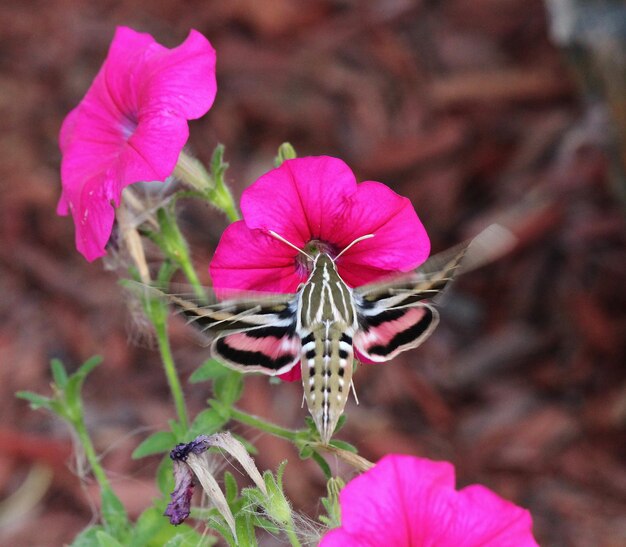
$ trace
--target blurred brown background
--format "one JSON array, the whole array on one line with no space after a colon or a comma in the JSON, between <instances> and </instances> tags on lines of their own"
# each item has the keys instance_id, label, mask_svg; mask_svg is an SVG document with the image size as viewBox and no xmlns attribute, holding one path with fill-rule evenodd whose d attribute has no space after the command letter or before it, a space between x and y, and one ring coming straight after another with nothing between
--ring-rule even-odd
<instances>
[{"instance_id":1,"label":"blurred brown background","mask_svg":"<svg viewBox=\"0 0 626 547\"><path fill-rule=\"evenodd\" d=\"M448 295L440 327L426 344L386 365L360 367L355 379L361 406L348 403L348 424L339 437L354 443L372 461L392 451L454 461L460 486L479 481L533 512L537 540L544 546L620 546L626 544L626 412L625 343L626 265L622 150L613 135L624 135L624 58L603 25L586 28L596 11L570 17L563 10L585 4L619 23L621 2L549 2L559 10L552 33L565 48L554 45L545 5L538 0L357 1L128 1L33 0L0 4L0 417L0 545L63 545L91 521L96 494L92 484L81 487L66 425L14 398L17 389L49 393L49 358L61 357L71 369L93 354L104 355L104 363L85 383L87 422L117 491L134 516L151 502L157 458L132 462L130 452L152 431L163 429L174 412L157 356L131 319L113 272L104 271L101 260L89 265L73 248L72 220L54 215L60 191L57 133L64 115L79 102L104 58L116 24L150 32L160 43L175 47L193 27L209 37L218 52L218 97L209 115L191 125L190 150L206 162L218 141L224 143L231 168L227 176L236 194L270 167L278 144L289 139L301 155L329 154L346 159L361 180L380 180L412 199L437 251L474 234L494 220L509 224L521 239L515 251L497 263L465 276ZM259 468L272 468L288 457L287 490L297 508L316 515L324 479L314 464L299 461L289 445L234 425L234 430L257 442ZM290 427L302 426L301 387L254 378L247 381L242 407ZM207 266L226 220L208 210L187 212L184 223L194 247L194 259L208 284ZM184 381L207 355L194 345L182 322L172 320L173 344ZM185 384L192 415L205 406L207 384Z\"/></svg>"}]
</instances>

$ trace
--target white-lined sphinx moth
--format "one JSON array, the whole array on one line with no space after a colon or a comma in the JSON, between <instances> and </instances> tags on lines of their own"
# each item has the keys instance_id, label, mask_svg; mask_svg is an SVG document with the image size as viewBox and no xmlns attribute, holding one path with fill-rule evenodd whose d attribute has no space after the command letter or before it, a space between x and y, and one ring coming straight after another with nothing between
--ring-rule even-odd
<instances>
[{"instance_id":1,"label":"white-lined sphinx moth","mask_svg":"<svg viewBox=\"0 0 626 547\"><path fill-rule=\"evenodd\" d=\"M322 442L328 443L345 406L352 380L354 350L372 362L382 362L391 359L401 352L419 346L432 332L440 319L437 311L429 301L445 288L463 263L464 270L475 267L489 260L511 244L511 234L498 226L492 226L477 236L469 245L461 245L431 258L415 271L381 282L350 289L339 275L333 258L322 252L312 259L312 270L308 279L295 294L285 294L226 301L203 307L174 295L166 296L198 328L212 337L211 355L227 366L242 372L260 372L272 376L285 373L301 362L303 387L308 408L317 426ZM478 245L487 248L478 253L474 252Z\"/></svg>"}]
</instances>

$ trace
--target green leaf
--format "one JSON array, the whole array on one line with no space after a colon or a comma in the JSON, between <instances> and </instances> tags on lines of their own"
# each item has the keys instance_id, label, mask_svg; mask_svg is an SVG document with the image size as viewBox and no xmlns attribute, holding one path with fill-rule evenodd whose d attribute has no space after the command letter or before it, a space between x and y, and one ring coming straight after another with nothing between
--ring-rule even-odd
<instances>
[{"instance_id":1,"label":"green leaf","mask_svg":"<svg viewBox=\"0 0 626 547\"><path fill-rule=\"evenodd\" d=\"M277 524L270 520L266 518L262 517L257 514L253 514L253 521L254 525L268 531L269 532L274 535L280 534L282 530Z\"/></svg>"},{"instance_id":2,"label":"green leaf","mask_svg":"<svg viewBox=\"0 0 626 547\"><path fill-rule=\"evenodd\" d=\"M176 440L175 442L185 442L186 440L187 429L178 421L172 419L167 422Z\"/></svg>"},{"instance_id":3,"label":"green leaf","mask_svg":"<svg viewBox=\"0 0 626 547\"><path fill-rule=\"evenodd\" d=\"M84 363L74 374L70 375L65 388L65 399L68 406L73 410L78 412L81 406L80 397L82 386L86 378L102 361L102 356L93 356Z\"/></svg>"},{"instance_id":4,"label":"green leaf","mask_svg":"<svg viewBox=\"0 0 626 547\"><path fill-rule=\"evenodd\" d=\"M157 277L157 282L158 286L163 287L167 287L169 284L171 279L174 274L178 269L178 265L168 259L165 259L158 272Z\"/></svg>"},{"instance_id":5,"label":"green leaf","mask_svg":"<svg viewBox=\"0 0 626 547\"><path fill-rule=\"evenodd\" d=\"M51 369L54 382L60 390L63 390L67 384L68 376L62 363L59 359L51 359Z\"/></svg>"},{"instance_id":6,"label":"green leaf","mask_svg":"<svg viewBox=\"0 0 626 547\"><path fill-rule=\"evenodd\" d=\"M305 419L305 423L308 428L313 435L314 433L314 436L317 436L317 427L312 417L310 416L306 416Z\"/></svg>"},{"instance_id":7,"label":"green leaf","mask_svg":"<svg viewBox=\"0 0 626 547\"><path fill-rule=\"evenodd\" d=\"M96 533L96 537L99 547L124 547L119 541L105 531L99 531Z\"/></svg>"},{"instance_id":8,"label":"green leaf","mask_svg":"<svg viewBox=\"0 0 626 547\"><path fill-rule=\"evenodd\" d=\"M209 547L216 544L219 539L214 536L208 535L201 535L196 531L190 528L188 532L181 533L180 531L182 527L189 528L184 525L180 525L175 528L170 525L170 527L177 533L165 543L155 543L150 547Z\"/></svg>"},{"instance_id":9,"label":"green leaf","mask_svg":"<svg viewBox=\"0 0 626 547\"><path fill-rule=\"evenodd\" d=\"M73 547L92 547L97 544L97 533L105 530L99 525L89 527L79 533L75 538L71 545Z\"/></svg>"},{"instance_id":10,"label":"green leaf","mask_svg":"<svg viewBox=\"0 0 626 547\"><path fill-rule=\"evenodd\" d=\"M347 420L347 418L346 414L342 414L339 418L335 427L334 432L335 433L337 433L345 424Z\"/></svg>"},{"instance_id":11,"label":"green leaf","mask_svg":"<svg viewBox=\"0 0 626 547\"><path fill-rule=\"evenodd\" d=\"M231 406L240 398L243 388L243 383L242 374L238 372L229 370L227 375L215 379L213 391L216 398L226 405Z\"/></svg>"},{"instance_id":12,"label":"green leaf","mask_svg":"<svg viewBox=\"0 0 626 547\"><path fill-rule=\"evenodd\" d=\"M242 546L257 547L258 545L249 513L245 512L240 512L235 519L235 527L237 535L237 544Z\"/></svg>"},{"instance_id":13,"label":"green leaf","mask_svg":"<svg viewBox=\"0 0 626 547\"><path fill-rule=\"evenodd\" d=\"M173 474L173 463L169 456L165 456L160 463L157 469L156 476L156 482L160 492L165 496L168 496L173 491L175 486Z\"/></svg>"},{"instance_id":14,"label":"green leaf","mask_svg":"<svg viewBox=\"0 0 626 547\"><path fill-rule=\"evenodd\" d=\"M176 442L176 438L171 431L160 431L151 435L143 441L140 444L132 453L132 458L137 459L145 457L149 455L167 453L173 449L177 443Z\"/></svg>"},{"instance_id":15,"label":"green leaf","mask_svg":"<svg viewBox=\"0 0 626 547\"><path fill-rule=\"evenodd\" d=\"M336 440L331 440L329 444L337 448L350 452L354 453L358 453L358 449L353 445L344 441Z\"/></svg>"},{"instance_id":16,"label":"green leaf","mask_svg":"<svg viewBox=\"0 0 626 547\"><path fill-rule=\"evenodd\" d=\"M102 510L102 518L105 525L105 529L109 532L113 533L116 537L120 537L128 531L128 519L125 508L115 493L109 488L105 488L101 490Z\"/></svg>"},{"instance_id":17,"label":"green leaf","mask_svg":"<svg viewBox=\"0 0 626 547\"><path fill-rule=\"evenodd\" d=\"M230 420L231 416L231 406L223 403L214 399L209 400L209 405L226 421Z\"/></svg>"},{"instance_id":18,"label":"green leaf","mask_svg":"<svg viewBox=\"0 0 626 547\"><path fill-rule=\"evenodd\" d=\"M236 499L238 495L238 486L234 477L232 473L226 471L224 474L224 486L225 496L230 506Z\"/></svg>"},{"instance_id":19,"label":"green leaf","mask_svg":"<svg viewBox=\"0 0 626 547\"><path fill-rule=\"evenodd\" d=\"M23 399L29 402L32 409L35 410L42 408L47 408L45 409L51 410L52 399L37 394L32 392L26 391L20 391L16 393L16 397Z\"/></svg>"},{"instance_id":20,"label":"green leaf","mask_svg":"<svg viewBox=\"0 0 626 547\"><path fill-rule=\"evenodd\" d=\"M188 441L195 439L199 435L210 435L218 431L227 421L213 408L209 408L204 410L197 415L186 436Z\"/></svg>"},{"instance_id":21,"label":"green leaf","mask_svg":"<svg viewBox=\"0 0 626 547\"><path fill-rule=\"evenodd\" d=\"M274 160L274 165L277 169L284 161L289 159L293 159L297 157L295 150L292 145L288 142L284 142L279 146L277 155Z\"/></svg>"},{"instance_id":22,"label":"green leaf","mask_svg":"<svg viewBox=\"0 0 626 547\"><path fill-rule=\"evenodd\" d=\"M175 540L179 543L174 543L171 545L185 545L191 547L211 544L202 542L202 538L200 534L185 524L174 526L169 523L168 519L163 516L166 504L164 500L158 500L155 506L150 507L141 514L136 523L128 547L161 547L164 545L168 545L170 541Z\"/></svg>"},{"instance_id":23,"label":"green leaf","mask_svg":"<svg viewBox=\"0 0 626 547\"><path fill-rule=\"evenodd\" d=\"M302 446L299 453L299 457L302 459L306 459L311 458L314 452L314 451L311 446L307 444Z\"/></svg>"},{"instance_id":24,"label":"green leaf","mask_svg":"<svg viewBox=\"0 0 626 547\"><path fill-rule=\"evenodd\" d=\"M225 173L229 166L230 165L223 160L225 148L223 144L218 144L214 150L211 160L210 165L210 169L212 178L215 182L216 186L224 185L224 177Z\"/></svg>"},{"instance_id":25,"label":"green leaf","mask_svg":"<svg viewBox=\"0 0 626 547\"><path fill-rule=\"evenodd\" d=\"M332 472L330 467L326 460L316 451L312 451L311 457L320 467L326 478L326 479L330 479L332 476Z\"/></svg>"},{"instance_id":26,"label":"green leaf","mask_svg":"<svg viewBox=\"0 0 626 547\"><path fill-rule=\"evenodd\" d=\"M88 359L72 376L76 376L80 377L84 379L98 366L103 362L103 356L95 355Z\"/></svg>"},{"instance_id":27,"label":"green leaf","mask_svg":"<svg viewBox=\"0 0 626 547\"><path fill-rule=\"evenodd\" d=\"M199 368L194 371L189 379L190 383L197 383L209 380L213 380L217 378L225 376L229 371L227 368L218 361L214 359L209 359L202 364Z\"/></svg>"}]
</instances>

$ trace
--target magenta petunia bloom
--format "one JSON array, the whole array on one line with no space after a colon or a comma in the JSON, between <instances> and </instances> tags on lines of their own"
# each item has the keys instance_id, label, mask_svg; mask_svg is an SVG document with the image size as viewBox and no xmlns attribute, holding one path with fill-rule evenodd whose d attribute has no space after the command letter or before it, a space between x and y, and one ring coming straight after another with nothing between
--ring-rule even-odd
<instances>
[{"instance_id":1,"label":"magenta petunia bloom","mask_svg":"<svg viewBox=\"0 0 626 547\"><path fill-rule=\"evenodd\" d=\"M231 224L222 236L210 266L214 287L220 295L249 290L293 293L309 278L311 264L295 249L268 234L271 230L298 248L310 253L323 252L335 257L357 238L372 233L374 237L357 243L340 256L336 262L339 274L348 285L354 287L379 280L391 274L413 270L429 256L430 241L410 201L378 182L367 181L357 184L354 174L344 162L335 158L322 156L287 160L279 167L265 174L243 192L241 203L243 220ZM282 380L295 381L301 378L300 366L280 376Z\"/></svg>"},{"instance_id":2,"label":"magenta petunia bloom","mask_svg":"<svg viewBox=\"0 0 626 547\"><path fill-rule=\"evenodd\" d=\"M188 138L188 120L199 118L209 110L216 96L215 51L207 39L193 29L181 46L171 49L161 46L148 34L136 32L130 28L118 27L106 60L80 104L67 115L60 132L62 192L57 211L61 216L71 212L75 222L77 249L90 261L104 255L114 220L114 206L119 206L123 188L138 181L164 181L173 171L180 153Z\"/></svg>"},{"instance_id":3,"label":"magenta petunia bloom","mask_svg":"<svg viewBox=\"0 0 626 547\"><path fill-rule=\"evenodd\" d=\"M532 534L532 520L529 512L503 499L483 486L473 485L457 491L455 487L455 475L453 466L446 462L435 462L427 459L401 455L387 455L372 468L346 485L340 494L341 517L342 525L326 534L320 543L320 547L377 547L381 545L427 547L539 547Z\"/></svg>"},{"instance_id":4,"label":"magenta petunia bloom","mask_svg":"<svg viewBox=\"0 0 626 547\"><path fill-rule=\"evenodd\" d=\"M378 280L392 273L405 272L415 268L427 258L430 250L429 239L410 201L400 196L381 183L368 181L358 184L350 168L340 159L321 156L289 160L261 177L242 194L241 205L244 220L233 223L224 231L209 269L216 289L254 290L280 292L295 292L300 284L306 281L310 273L309 266L297 251L267 233L273 231L300 249L326 252L334 257L361 235L374 234L373 238L361 241L345 252L337 261L338 272L346 283L353 287Z\"/></svg>"}]
</instances>

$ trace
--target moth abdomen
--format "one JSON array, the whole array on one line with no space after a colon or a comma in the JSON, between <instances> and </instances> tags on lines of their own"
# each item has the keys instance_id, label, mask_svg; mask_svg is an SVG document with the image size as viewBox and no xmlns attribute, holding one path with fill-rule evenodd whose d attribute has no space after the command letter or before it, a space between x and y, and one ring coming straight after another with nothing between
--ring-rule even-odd
<instances>
[{"instance_id":1,"label":"moth abdomen","mask_svg":"<svg viewBox=\"0 0 626 547\"><path fill-rule=\"evenodd\" d=\"M342 321L320 323L314 326L313 330L302 338L302 373L303 383L307 405L319 431L322 442L328 443L333 433L339 418L342 414L346 403L352 376L353 356L351 332L353 328Z\"/></svg>"}]
</instances>

